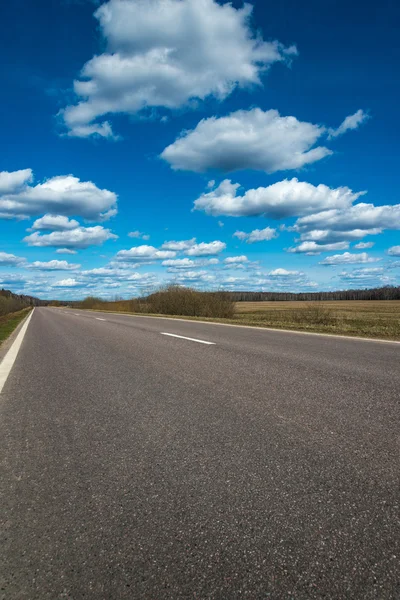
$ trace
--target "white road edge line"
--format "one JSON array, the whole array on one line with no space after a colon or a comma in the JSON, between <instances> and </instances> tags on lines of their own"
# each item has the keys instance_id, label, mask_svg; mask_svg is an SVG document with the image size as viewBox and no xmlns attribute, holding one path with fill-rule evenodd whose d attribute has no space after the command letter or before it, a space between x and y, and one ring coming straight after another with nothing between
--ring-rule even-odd
<instances>
[{"instance_id":1,"label":"white road edge line","mask_svg":"<svg viewBox=\"0 0 400 600\"><path fill-rule=\"evenodd\" d=\"M14 364L21 346L32 316L35 309L34 308L27 318L19 333L0 365L0 395Z\"/></svg>"},{"instance_id":2,"label":"white road edge line","mask_svg":"<svg viewBox=\"0 0 400 600\"><path fill-rule=\"evenodd\" d=\"M166 333L161 332L161 335L177 338L186 340L203 344L208 345L217 345L213 342L211 342L187 337L174 334Z\"/></svg>"}]
</instances>

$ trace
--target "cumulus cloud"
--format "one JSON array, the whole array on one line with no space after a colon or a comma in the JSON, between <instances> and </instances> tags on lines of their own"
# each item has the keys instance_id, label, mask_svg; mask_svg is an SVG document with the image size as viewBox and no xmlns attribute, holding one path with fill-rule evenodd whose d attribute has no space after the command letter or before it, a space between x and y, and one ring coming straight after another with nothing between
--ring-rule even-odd
<instances>
[{"instance_id":1,"label":"cumulus cloud","mask_svg":"<svg viewBox=\"0 0 400 600\"><path fill-rule=\"evenodd\" d=\"M0 266L12 266L17 267L21 266L26 262L25 258L18 257L12 254L9 254L4 252L0 252Z\"/></svg>"},{"instance_id":2,"label":"cumulus cloud","mask_svg":"<svg viewBox=\"0 0 400 600\"><path fill-rule=\"evenodd\" d=\"M346 271L340 272L339 278L344 281L364 282L369 283L376 280L380 280L384 274L384 268L363 268L361 269L356 269L350 272Z\"/></svg>"},{"instance_id":3,"label":"cumulus cloud","mask_svg":"<svg viewBox=\"0 0 400 600\"><path fill-rule=\"evenodd\" d=\"M176 170L186 170L198 172L204 172L211 169L218 169L224 172L230 172L245 169L261 170L270 173L282 170L300 169L333 153L323 146L314 147L317 141L325 132L325 128L311 123L298 121L294 116L282 117L277 110L262 111L259 107L248 111L242 110L233 113L226 117L203 119L194 130L184 133L171 145L166 148L160 156Z\"/></svg>"},{"instance_id":4,"label":"cumulus cloud","mask_svg":"<svg viewBox=\"0 0 400 600\"><path fill-rule=\"evenodd\" d=\"M128 237L136 239L144 239L142 240L147 241L150 239L150 235L146 234L143 233L137 230L129 233L128 232Z\"/></svg>"},{"instance_id":5,"label":"cumulus cloud","mask_svg":"<svg viewBox=\"0 0 400 600\"><path fill-rule=\"evenodd\" d=\"M336 129L331 128L328 130L330 139L331 138L339 137L348 131L357 129L360 125L364 123L369 119L369 115L360 108L357 112L352 115L346 117L339 127Z\"/></svg>"},{"instance_id":6,"label":"cumulus cloud","mask_svg":"<svg viewBox=\"0 0 400 600\"><path fill-rule=\"evenodd\" d=\"M113 280L116 282L132 282L141 281L149 278L150 275L146 273L142 274L134 272L130 269L118 268L120 267L107 266L84 271L81 274L82 278L87 279L87 278L95 280L102 281L102 286L105 280Z\"/></svg>"},{"instance_id":7,"label":"cumulus cloud","mask_svg":"<svg viewBox=\"0 0 400 600\"><path fill-rule=\"evenodd\" d=\"M124 261L128 262L133 261L142 261L163 260L176 257L176 252L172 251L159 250L153 246L145 245L140 246L134 247L129 250L122 250L117 253L116 258L117 261Z\"/></svg>"},{"instance_id":8,"label":"cumulus cloud","mask_svg":"<svg viewBox=\"0 0 400 600\"><path fill-rule=\"evenodd\" d=\"M181 259L172 259L166 260L162 262L162 266L168 267L168 272L174 273L182 270L186 270L201 267L213 266L219 264L219 259L215 258L203 258L193 260L188 258L183 258Z\"/></svg>"},{"instance_id":9,"label":"cumulus cloud","mask_svg":"<svg viewBox=\"0 0 400 600\"><path fill-rule=\"evenodd\" d=\"M63 254L72 255L77 254L77 251L72 249L66 248L60 248L56 250L57 255L58 254Z\"/></svg>"},{"instance_id":10,"label":"cumulus cloud","mask_svg":"<svg viewBox=\"0 0 400 600\"><path fill-rule=\"evenodd\" d=\"M174 109L187 105L193 100L203 100L211 95L222 101L238 87L261 85L261 74L275 62L288 62L297 52L295 46L285 47L277 41L266 42L251 31L250 24L252 8L248 3L236 10L230 3L221 4L215 0L109 0L94 13L106 42L106 52L95 56L84 65L79 79L73 82L78 104L69 106L61 113L70 135L82 137L91 136L114 137L109 121L99 121L103 116L119 113L134 114L144 109L159 107Z\"/></svg>"},{"instance_id":11,"label":"cumulus cloud","mask_svg":"<svg viewBox=\"0 0 400 600\"><path fill-rule=\"evenodd\" d=\"M206 283L212 283L216 281L216 276L205 271L184 271L175 276L175 281L179 283L191 282Z\"/></svg>"},{"instance_id":12,"label":"cumulus cloud","mask_svg":"<svg viewBox=\"0 0 400 600\"><path fill-rule=\"evenodd\" d=\"M46 231L61 231L74 229L80 226L79 225L78 221L71 219L71 220L64 216L60 215L55 215L47 214L42 217L36 220L32 225L31 230Z\"/></svg>"},{"instance_id":13,"label":"cumulus cloud","mask_svg":"<svg viewBox=\"0 0 400 600\"><path fill-rule=\"evenodd\" d=\"M10 286L16 285L25 284L27 280L25 276L17 274L0 274L0 285L12 285Z\"/></svg>"},{"instance_id":14,"label":"cumulus cloud","mask_svg":"<svg viewBox=\"0 0 400 600\"><path fill-rule=\"evenodd\" d=\"M194 210L201 210L213 216L264 216L279 219L286 217L305 215L330 208L334 209L348 207L364 192L354 193L348 187L341 187L334 189L322 184L315 186L306 182L299 182L297 178L276 183L269 186L249 190L242 195L237 195L241 184L234 184L229 180L224 180L217 188L205 193L194 202Z\"/></svg>"},{"instance_id":15,"label":"cumulus cloud","mask_svg":"<svg viewBox=\"0 0 400 600\"><path fill-rule=\"evenodd\" d=\"M303 232L300 237L300 240L313 241L322 244L327 244L342 241L349 241L349 242L361 239L368 235L376 235L382 233L382 229L376 228L374 229L357 229L346 231L318 230L314 230ZM355 246L357 248L370 248L375 244L371 242L364 245L362 243Z\"/></svg>"},{"instance_id":16,"label":"cumulus cloud","mask_svg":"<svg viewBox=\"0 0 400 600\"><path fill-rule=\"evenodd\" d=\"M185 269L192 268L196 265L195 261L187 258L182 258L184 259L172 259L163 261L162 266L164 266L176 269Z\"/></svg>"},{"instance_id":17,"label":"cumulus cloud","mask_svg":"<svg viewBox=\"0 0 400 600\"><path fill-rule=\"evenodd\" d=\"M304 275L304 274L298 271L292 271L281 268L280 268L270 271L269 273L269 277L278 278L286 278L299 277Z\"/></svg>"},{"instance_id":18,"label":"cumulus cloud","mask_svg":"<svg viewBox=\"0 0 400 600\"><path fill-rule=\"evenodd\" d=\"M33 173L31 169L25 169L12 172L5 171L0 173L0 196L6 194L13 193L17 191L25 186L32 181L33 177Z\"/></svg>"},{"instance_id":19,"label":"cumulus cloud","mask_svg":"<svg viewBox=\"0 0 400 600\"><path fill-rule=\"evenodd\" d=\"M239 256L235 256L226 258L224 261L226 264L231 265L242 264L248 262L248 260L247 256L243 255Z\"/></svg>"},{"instance_id":20,"label":"cumulus cloud","mask_svg":"<svg viewBox=\"0 0 400 600\"><path fill-rule=\"evenodd\" d=\"M178 251L183 251L187 250L196 244L196 238L193 238L189 240L175 241L168 241L164 242L161 248L165 250L170 250L180 252Z\"/></svg>"},{"instance_id":21,"label":"cumulus cloud","mask_svg":"<svg viewBox=\"0 0 400 600\"><path fill-rule=\"evenodd\" d=\"M216 255L220 253L226 249L226 244L220 241L214 241L210 243L202 243L196 244L187 249L185 253L189 256L209 256Z\"/></svg>"},{"instance_id":22,"label":"cumulus cloud","mask_svg":"<svg viewBox=\"0 0 400 600\"><path fill-rule=\"evenodd\" d=\"M82 266L79 264L68 263L67 261L52 260L47 262L36 261L30 264L29 267L30 269L42 271L48 271L65 270L63 271L72 270L77 270Z\"/></svg>"},{"instance_id":23,"label":"cumulus cloud","mask_svg":"<svg viewBox=\"0 0 400 600\"><path fill-rule=\"evenodd\" d=\"M249 233L244 232L240 231L236 231L233 235L235 237L250 244L263 241L269 241L274 238L278 237L277 230L272 228L268 227L262 230L256 229Z\"/></svg>"},{"instance_id":24,"label":"cumulus cloud","mask_svg":"<svg viewBox=\"0 0 400 600\"><path fill-rule=\"evenodd\" d=\"M390 205L376 206L372 204L363 203L359 203L353 206L332 207L332 210L328 210L302 217L296 222L296 227L297 231L318 229L347 232L354 230L363 230L367 233L370 230L395 230L400 229L400 204L396 205Z\"/></svg>"},{"instance_id":25,"label":"cumulus cloud","mask_svg":"<svg viewBox=\"0 0 400 600\"><path fill-rule=\"evenodd\" d=\"M388 253L390 256L394 256L396 257L400 256L400 246L394 246L390 248L389 247Z\"/></svg>"},{"instance_id":26,"label":"cumulus cloud","mask_svg":"<svg viewBox=\"0 0 400 600\"><path fill-rule=\"evenodd\" d=\"M85 284L83 284L75 279L71 278L61 280L53 283L51 287L56 288L66 288L81 287Z\"/></svg>"},{"instance_id":27,"label":"cumulus cloud","mask_svg":"<svg viewBox=\"0 0 400 600\"><path fill-rule=\"evenodd\" d=\"M310 255L317 255L322 252L326 252L338 250L346 250L349 246L349 242L340 242L328 244L318 244L313 241L305 241L307 242L302 242L299 246L290 248L287 251L291 253L304 253Z\"/></svg>"},{"instance_id":28,"label":"cumulus cloud","mask_svg":"<svg viewBox=\"0 0 400 600\"><path fill-rule=\"evenodd\" d=\"M29 169L24 171L18 171L11 173L4 172L0 173L0 185L3 178L3 188L7 190L2 193L0 187L0 218L25 218L45 213L60 216L80 216L86 219L96 221L106 220L116 213L117 195L109 190L98 188L93 182L82 182L77 178L71 175L61 176L56 176L34 186L30 184L33 178L32 171ZM46 214L45 219L50 216Z\"/></svg>"},{"instance_id":29,"label":"cumulus cloud","mask_svg":"<svg viewBox=\"0 0 400 600\"><path fill-rule=\"evenodd\" d=\"M348 252L343 253L345 254L339 254L328 257L323 260L319 264L323 265L332 266L346 264L371 263L377 262L381 259L371 257L366 253L353 254Z\"/></svg>"},{"instance_id":30,"label":"cumulus cloud","mask_svg":"<svg viewBox=\"0 0 400 600\"><path fill-rule=\"evenodd\" d=\"M53 247L72 248L84 249L94 245L102 245L106 240L117 239L118 236L114 234L108 229L106 229L101 226L97 226L87 228L81 227L68 231L58 231L42 235L38 231L24 238L24 240L29 246L44 247Z\"/></svg>"},{"instance_id":31,"label":"cumulus cloud","mask_svg":"<svg viewBox=\"0 0 400 600\"><path fill-rule=\"evenodd\" d=\"M369 249L373 247L375 243L373 242L361 242L353 246L357 249Z\"/></svg>"}]
</instances>

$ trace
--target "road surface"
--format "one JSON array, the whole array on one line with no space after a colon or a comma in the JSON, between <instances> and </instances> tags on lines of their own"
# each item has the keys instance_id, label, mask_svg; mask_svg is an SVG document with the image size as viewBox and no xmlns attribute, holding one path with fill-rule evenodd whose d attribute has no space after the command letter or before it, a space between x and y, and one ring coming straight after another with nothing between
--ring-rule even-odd
<instances>
[{"instance_id":1,"label":"road surface","mask_svg":"<svg viewBox=\"0 0 400 600\"><path fill-rule=\"evenodd\" d=\"M399 449L400 345L170 320L48 308L36 308L16 360L0 395L0 441L3 468L1 597L8 600L158 599L375 599L400 598Z\"/></svg>"}]
</instances>

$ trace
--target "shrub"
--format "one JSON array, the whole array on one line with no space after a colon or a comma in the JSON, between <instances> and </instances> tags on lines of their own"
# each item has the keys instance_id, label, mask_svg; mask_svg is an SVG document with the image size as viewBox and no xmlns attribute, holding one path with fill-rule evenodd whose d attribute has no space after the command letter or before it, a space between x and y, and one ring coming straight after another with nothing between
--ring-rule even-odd
<instances>
[{"instance_id":1,"label":"shrub","mask_svg":"<svg viewBox=\"0 0 400 600\"><path fill-rule=\"evenodd\" d=\"M84 301L79 302L78 306L79 308L88 309L96 309L94 308L100 309L104 303L105 302L101 299L96 297L91 296L87 297L83 300Z\"/></svg>"},{"instance_id":2,"label":"shrub","mask_svg":"<svg viewBox=\"0 0 400 600\"><path fill-rule=\"evenodd\" d=\"M169 285L152 294L146 299L146 303L148 312L159 314L187 316L230 318L234 317L235 305L228 295L218 292L201 292L191 288L182 287L175 285Z\"/></svg>"},{"instance_id":3,"label":"shrub","mask_svg":"<svg viewBox=\"0 0 400 600\"><path fill-rule=\"evenodd\" d=\"M105 301L95 297L88 297L77 305L79 308L120 312L143 313L185 316L232 318L235 312L235 304L227 294L218 292L201 292L194 289L182 287L175 285L170 285L160 289L146 298L126 300Z\"/></svg>"}]
</instances>

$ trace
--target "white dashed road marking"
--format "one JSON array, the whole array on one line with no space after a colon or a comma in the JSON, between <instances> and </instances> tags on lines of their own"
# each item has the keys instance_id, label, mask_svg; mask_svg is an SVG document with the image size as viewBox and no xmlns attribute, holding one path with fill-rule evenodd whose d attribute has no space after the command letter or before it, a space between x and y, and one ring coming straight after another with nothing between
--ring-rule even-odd
<instances>
[{"instance_id":1,"label":"white dashed road marking","mask_svg":"<svg viewBox=\"0 0 400 600\"><path fill-rule=\"evenodd\" d=\"M168 333L161 333L161 335L177 338L186 340L203 344L208 345L217 345L213 342L212 342L196 339L182 336Z\"/></svg>"}]
</instances>

